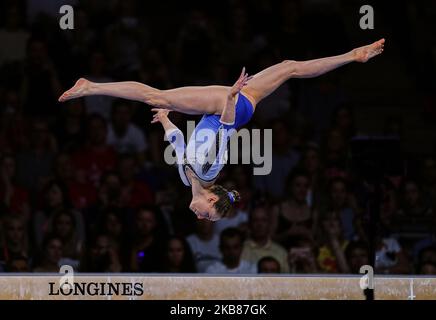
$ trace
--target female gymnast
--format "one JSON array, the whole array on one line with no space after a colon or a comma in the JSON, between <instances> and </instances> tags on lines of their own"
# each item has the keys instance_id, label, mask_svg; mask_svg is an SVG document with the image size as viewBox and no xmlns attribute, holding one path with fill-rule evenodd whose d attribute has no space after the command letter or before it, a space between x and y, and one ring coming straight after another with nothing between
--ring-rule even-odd
<instances>
[{"instance_id":1,"label":"female gymnast","mask_svg":"<svg viewBox=\"0 0 436 320\"><path fill-rule=\"evenodd\" d=\"M222 86L184 87L167 90L161 90L136 82L95 83L82 78L78 80L74 86L58 99L62 102L70 99L93 95L105 95L139 101L153 106L154 115L152 123L160 122L165 130L165 134L175 150L178 161L179 173L184 184L192 188L192 200L189 207L196 214L199 219L219 220L227 215L233 203L239 200L239 195L237 191L229 191L215 183L219 173L225 163L226 148L228 139L234 131L249 122L255 110L257 104L290 78L309 78L316 77L342 66L352 62L366 62L370 59L382 53L385 40L382 39L371 44L357 48L341 55L306 61L299 61L287 60L267 68L251 77L246 74L244 67L239 78L232 87ZM183 134L168 118L169 111L176 111L188 114L202 114L203 116L190 138L186 147ZM211 131L215 134L213 139L206 139L201 130ZM209 152L213 147L215 152Z\"/></svg>"}]
</instances>

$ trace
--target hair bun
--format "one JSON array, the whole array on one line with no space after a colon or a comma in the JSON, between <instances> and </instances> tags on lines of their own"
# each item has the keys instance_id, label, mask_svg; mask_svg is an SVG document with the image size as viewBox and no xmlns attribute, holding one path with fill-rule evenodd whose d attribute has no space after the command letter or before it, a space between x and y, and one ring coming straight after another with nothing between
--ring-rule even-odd
<instances>
[{"instance_id":1,"label":"hair bun","mask_svg":"<svg viewBox=\"0 0 436 320\"><path fill-rule=\"evenodd\" d=\"M233 195L234 201L235 203L240 201L241 198L239 192L235 190L232 190L231 193Z\"/></svg>"}]
</instances>

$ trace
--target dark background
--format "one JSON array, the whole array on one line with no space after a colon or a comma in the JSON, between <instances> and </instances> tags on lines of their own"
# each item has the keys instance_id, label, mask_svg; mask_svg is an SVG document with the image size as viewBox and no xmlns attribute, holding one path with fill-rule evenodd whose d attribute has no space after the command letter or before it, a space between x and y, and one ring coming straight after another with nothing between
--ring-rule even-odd
<instances>
[{"instance_id":1,"label":"dark background","mask_svg":"<svg viewBox=\"0 0 436 320\"><path fill-rule=\"evenodd\" d=\"M17 1L3 0L0 5L0 114L1 198L0 253L1 269L5 271L57 271L59 263L71 263L80 271L194 272L200 260L207 264L221 259L217 254L208 256L187 245L184 239L194 232L218 253L218 239L223 228L235 227L245 236L244 257L256 250L249 246L270 237L277 245L263 255L282 256L281 271L342 273L357 272L358 266L368 262L367 240L368 206L373 186L367 181L372 172L356 170L351 141L356 136L390 137L399 140L400 152L380 161L383 165L377 233L377 271L381 273L436 274L435 224L436 186L436 105L435 88L436 44L435 39L436 3L432 1L270 1L266 0L205 2L177 1ZM283 59L305 60L343 53L381 38L386 38L385 53L365 64L352 64L316 79L290 80L259 105L249 128L273 128L273 171L267 177L253 177L250 165L228 165L222 172L220 183L241 192L242 200L228 221L211 225L204 221L196 222L188 207L190 192L179 180L176 170L163 162L163 131L158 125L150 125L151 113L147 105L99 97L85 98L61 104L56 99L82 76L98 82L130 80L142 82L160 89L189 85L233 84L243 65L251 75ZM75 30L60 30L58 9L64 4L72 4L75 11ZM365 4L373 5L375 15L375 30L361 30L359 8ZM195 118L172 114L171 119L184 130L186 120ZM303 256L297 256L295 248L310 250ZM239 237L234 229L229 238Z\"/></svg>"}]
</instances>

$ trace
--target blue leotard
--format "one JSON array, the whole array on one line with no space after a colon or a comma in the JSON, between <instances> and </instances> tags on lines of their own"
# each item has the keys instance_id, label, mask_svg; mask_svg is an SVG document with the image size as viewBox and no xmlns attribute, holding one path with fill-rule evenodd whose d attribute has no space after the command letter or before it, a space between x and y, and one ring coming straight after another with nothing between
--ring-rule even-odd
<instances>
[{"instance_id":1,"label":"blue leotard","mask_svg":"<svg viewBox=\"0 0 436 320\"><path fill-rule=\"evenodd\" d=\"M178 163L178 167L180 176L185 185L190 186L189 181L186 176L186 171L188 167L192 170L199 180L206 182L210 182L216 179L227 159L227 144L230 137L239 128L249 122L254 112L254 109L251 103L243 94L239 93L235 108L235 120L233 124L225 124L220 121L221 115L211 114L205 114L197 125L189 140L188 145L185 145L183 133L178 129L172 130L166 133L168 139L171 143L176 152Z\"/></svg>"}]
</instances>

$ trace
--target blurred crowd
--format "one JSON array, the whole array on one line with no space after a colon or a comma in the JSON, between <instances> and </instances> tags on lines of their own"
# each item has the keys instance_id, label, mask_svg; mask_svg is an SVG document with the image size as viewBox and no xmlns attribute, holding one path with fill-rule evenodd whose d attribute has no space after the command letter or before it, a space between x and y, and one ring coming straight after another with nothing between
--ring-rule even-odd
<instances>
[{"instance_id":1,"label":"blurred crowd","mask_svg":"<svg viewBox=\"0 0 436 320\"><path fill-rule=\"evenodd\" d=\"M273 130L272 152L272 172L266 176L253 176L251 165L227 165L218 180L225 187L239 190L242 200L227 218L216 222L200 220L189 210L190 192L179 180L177 169L163 162L164 132L159 126L149 124L152 116L147 105L100 96L87 97L60 104L56 99L81 76L99 82L130 80L165 89L186 85L232 84L243 65L251 74L284 59L303 60L347 51L355 44L350 41L339 1L220 1L216 8L182 2L123 0L61 1L5 0L0 3L0 220L0 272L58 272L60 265L68 264L80 272L237 273L358 273L361 266L370 263L369 241L374 240L376 272L386 274L436 274L436 156L434 151L427 154L412 154L402 149L395 160L399 169L381 173L379 184L356 173L350 157L353 137L362 132L356 124L352 100L340 88L341 71L320 79L289 81L259 105L249 127ZM379 134L401 140L408 134L399 113L387 119ZM74 30L60 30L58 8L67 2L74 6ZM435 44L425 69L410 68L410 78L425 82L428 70L436 70ZM404 1L429 20L436 11L434 4L427 6ZM375 239L369 238L370 209L379 213ZM170 118L183 130L187 120L199 120L195 117L171 113ZM414 53L406 50L404 63Z\"/></svg>"}]
</instances>

